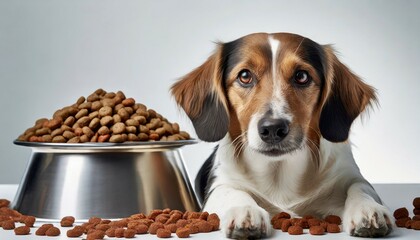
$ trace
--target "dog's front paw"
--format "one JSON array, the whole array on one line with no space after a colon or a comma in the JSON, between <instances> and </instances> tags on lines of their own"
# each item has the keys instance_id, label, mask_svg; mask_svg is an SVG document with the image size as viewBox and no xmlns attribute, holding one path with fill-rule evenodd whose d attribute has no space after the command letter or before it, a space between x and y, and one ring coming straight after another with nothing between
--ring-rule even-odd
<instances>
[{"instance_id":1,"label":"dog's front paw","mask_svg":"<svg viewBox=\"0 0 420 240\"><path fill-rule=\"evenodd\" d=\"M346 232L353 236L364 237L380 237L384 236L388 234L392 231L393 224L392 223L392 216L387 208L373 201L363 201L357 204L352 204L346 207L343 218L343 226Z\"/></svg>"},{"instance_id":2,"label":"dog's front paw","mask_svg":"<svg viewBox=\"0 0 420 240\"><path fill-rule=\"evenodd\" d=\"M270 235L271 231L269 219L269 214L263 209L259 207L249 206L244 207L234 207L228 210L225 216L223 225L223 229L226 234L226 237L230 238L239 239L254 239L263 238Z\"/></svg>"}]
</instances>

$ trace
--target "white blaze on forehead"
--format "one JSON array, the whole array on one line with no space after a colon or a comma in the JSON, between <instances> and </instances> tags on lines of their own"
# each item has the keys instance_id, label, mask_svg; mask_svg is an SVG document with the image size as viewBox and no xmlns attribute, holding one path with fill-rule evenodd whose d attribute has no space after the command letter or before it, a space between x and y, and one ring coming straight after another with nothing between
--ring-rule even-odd
<instances>
[{"instance_id":1,"label":"white blaze on forehead","mask_svg":"<svg viewBox=\"0 0 420 240\"><path fill-rule=\"evenodd\" d=\"M268 40L271 48L272 56L272 62L271 60L272 68L273 93L271 102L270 107L273 113L273 118L283 118L291 120L291 116L285 113L285 109L287 105L284 95L283 96L282 91L281 80L277 78L282 76L277 74L278 58L278 54L280 47L280 40L274 39L272 35L268 35Z\"/></svg>"}]
</instances>

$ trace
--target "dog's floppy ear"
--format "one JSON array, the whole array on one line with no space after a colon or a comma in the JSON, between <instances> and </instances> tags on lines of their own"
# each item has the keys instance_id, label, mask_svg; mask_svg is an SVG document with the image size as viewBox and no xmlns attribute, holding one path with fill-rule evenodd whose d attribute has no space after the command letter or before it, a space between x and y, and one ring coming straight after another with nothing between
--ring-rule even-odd
<instances>
[{"instance_id":1,"label":"dog's floppy ear","mask_svg":"<svg viewBox=\"0 0 420 240\"><path fill-rule=\"evenodd\" d=\"M172 86L171 91L176 101L185 111L188 116L191 120L198 136L202 141L214 142L223 138L228 131L229 123L229 119L228 110L226 102L225 92L223 85L222 51L223 45L218 45L216 52L212 55L200 66L182 78Z\"/></svg>"},{"instance_id":2,"label":"dog's floppy ear","mask_svg":"<svg viewBox=\"0 0 420 240\"><path fill-rule=\"evenodd\" d=\"M326 73L326 80L324 90L324 104L321 113L319 125L322 136L326 139L332 142L342 142L347 140L352 122L368 106L373 102L376 101L375 90L370 86L363 82L359 77L354 74L342 63L337 58L332 47L328 46L323 46L327 56Z\"/></svg>"}]
</instances>

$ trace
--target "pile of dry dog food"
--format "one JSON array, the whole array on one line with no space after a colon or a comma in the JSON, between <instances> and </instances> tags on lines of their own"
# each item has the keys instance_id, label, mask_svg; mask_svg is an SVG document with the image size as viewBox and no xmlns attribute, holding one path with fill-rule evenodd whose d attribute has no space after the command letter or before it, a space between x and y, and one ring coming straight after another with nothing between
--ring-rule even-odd
<instances>
[{"instance_id":1,"label":"pile of dry dog food","mask_svg":"<svg viewBox=\"0 0 420 240\"><path fill-rule=\"evenodd\" d=\"M410 218L408 209L404 207L399 209L395 210L393 215L396 220L395 224L396 223L397 227L405 228L409 229L420 230L420 197L416 197L413 201L414 210L413 208L414 217Z\"/></svg>"},{"instance_id":2,"label":"pile of dry dog food","mask_svg":"<svg viewBox=\"0 0 420 240\"><path fill-rule=\"evenodd\" d=\"M309 215L302 218L292 218L287 212L281 212L272 217L271 222L274 229L277 229L283 232L287 232L291 235L300 235L304 233L302 229L309 229L309 233L312 235L323 235L326 233L337 233L341 232L340 226L341 222L341 217L334 215L329 215L323 220L315 218Z\"/></svg>"},{"instance_id":3,"label":"pile of dry dog food","mask_svg":"<svg viewBox=\"0 0 420 240\"><path fill-rule=\"evenodd\" d=\"M186 140L190 138L189 133L180 130L178 123L172 123L155 111L140 103L136 103L133 98L126 98L123 92L107 92L102 89L98 89L86 98L82 96L78 99L76 103L58 110L54 113L51 119L43 118L36 121L34 126L26 130L23 134L18 137L19 141L40 142L67 143L106 142L119 143L130 141L167 141Z\"/></svg>"},{"instance_id":4,"label":"pile of dry dog food","mask_svg":"<svg viewBox=\"0 0 420 240\"><path fill-rule=\"evenodd\" d=\"M190 234L205 233L219 230L220 220L217 214L205 212L189 212L191 211L182 212L178 210L165 209L163 210L153 210L147 215L141 213L135 214L123 219L114 221L102 219L98 217L91 217L89 221L80 225L74 226L75 218L71 216L63 217L60 223L61 227L69 228L66 233L67 237L72 238L81 237L86 233L86 239L102 239L106 236L110 237L125 238L133 238L139 234L153 234L160 238L170 238L174 232L178 238L188 238ZM10 202L5 199L0 199L0 226L5 230L14 230L16 235L28 235L33 227L36 220L34 216L26 216L8 207ZM43 224L35 231L35 235L40 236L57 236L61 234L60 229L51 224ZM20 223L23 225L16 227L16 223Z\"/></svg>"}]
</instances>

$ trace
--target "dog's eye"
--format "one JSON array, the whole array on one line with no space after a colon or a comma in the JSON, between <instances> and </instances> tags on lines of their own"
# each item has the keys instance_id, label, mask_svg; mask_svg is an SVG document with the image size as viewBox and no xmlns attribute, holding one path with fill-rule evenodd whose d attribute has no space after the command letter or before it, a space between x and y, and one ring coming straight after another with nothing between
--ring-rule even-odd
<instances>
[{"instance_id":1,"label":"dog's eye","mask_svg":"<svg viewBox=\"0 0 420 240\"><path fill-rule=\"evenodd\" d=\"M248 70L246 69L239 72L237 79L242 86L247 87L251 86L253 82L253 76L251 72Z\"/></svg>"},{"instance_id":2,"label":"dog's eye","mask_svg":"<svg viewBox=\"0 0 420 240\"><path fill-rule=\"evenodd\" d=\"M295 83L300 86L304 86L309 84L311 80L309 75L306 71L300 70L296 72L294 76L294 83Z\"/></svg>"}]
</instances>

